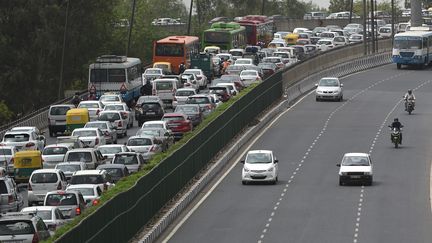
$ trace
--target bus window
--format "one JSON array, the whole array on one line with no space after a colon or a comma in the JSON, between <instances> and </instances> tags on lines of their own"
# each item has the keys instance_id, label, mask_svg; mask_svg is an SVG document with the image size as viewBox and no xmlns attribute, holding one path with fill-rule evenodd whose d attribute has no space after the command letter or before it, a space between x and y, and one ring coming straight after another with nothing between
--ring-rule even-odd
<instances>
[{"instance_id":1,"label":"bus window","mask_svg":"<svg viewBox=\"0 0 432 243\"><path fill-rule=\"evenodd\" d=\"M127 73L128 71L128 82L129 82L133 81L141 76L138 70L139 70L139 66L134 66L129 68L128 67Z\"/></svg>"},{"instance_id":2,"label":"bus window","mask_svg":"<svg viewBox=\"0 0 432 243\"><path fill-rule=\"evenodd\" d=\"M126 79L125 74L125 70L123 69L92 69L91 72L91 77L90 82L125 82Z\"/></svg>"},{"instance_id":3,"label":"bus window","mask_svg":"<svg viewBox=\"0 0 432 243\"><path fill-rule=\"evenodd\" d=\"M171 56L180 57L184 56L183 45L181 44L157 44L156 47L156 56Z\"/></svg>"}]
</instances>

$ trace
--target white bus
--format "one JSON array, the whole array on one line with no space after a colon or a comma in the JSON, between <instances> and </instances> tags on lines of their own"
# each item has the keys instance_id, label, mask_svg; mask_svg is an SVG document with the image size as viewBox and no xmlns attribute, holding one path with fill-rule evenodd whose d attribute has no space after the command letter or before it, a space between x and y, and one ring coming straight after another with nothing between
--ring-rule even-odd
<instances>
[{"instance_id":1,"label":"white bus","mask_svg":"<svg viewBox=\"0 0 432 243\"><path fill-rule=\"evenodd\" d=\"M401 33L396 34L394 38L392 54L392 58L393 62L397 64L397 68L400 69L402 65L415 66L419 66L423 67L429 64L432 60L432 31L424 30L419 28L417 29L408 31Z\"/></svg>"},{"instance_id":2,"label":"white bus","mask_svg":"<svg viewBox=\"0 0 432 243\"><path fill-rule=\"evenodd\" d=\"M132 100L137 99L140 95L140 89L143 85L142 80L142 64L141 59L122 56L108 55L104 55L97 58L95 63L89 65L89 99L97 99L106 92L113 92L120 93L124 101L129 104Z\"/></svg>"}]
</instances>

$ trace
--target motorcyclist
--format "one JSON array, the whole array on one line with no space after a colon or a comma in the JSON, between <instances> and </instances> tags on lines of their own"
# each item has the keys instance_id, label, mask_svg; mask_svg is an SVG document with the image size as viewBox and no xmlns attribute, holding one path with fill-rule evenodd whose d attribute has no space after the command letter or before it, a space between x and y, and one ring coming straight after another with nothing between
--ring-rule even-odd
<instances>
[{"instance_id":1,"label":"motorcyclist","mask_svg":"<svg viewBox=\"0 0 432 243\"><path fill-rule=\"evenodd\" d=\"M184 63L182 62L179 66L179 74L182 74L185 70L186 68Z\"/></svg>"},{"instance_id":2,"label":"motorcyclist","mask_svg":"<svg viewBox=\"0 0 432 243\"><path fill-rule=\"evenodd\" d=\"M398 118L394 118L394 120L390 127L393 129L396 128L400 133L400 144L402 144L402 135L401 128L404 126L399 122Z\"/></svg>"},{"instance_id":3,"label":"motorcyclist","mask_svg":"<svg viewBox=\"0 0 432 243\"><path fill-rule=\"evenodd\" d=\"M72 104L76 106L74 107L77 107L81 101L81 98L79 96L79 92L76 92L71 101Z\"/></svg>"},{"instance_id":4,"label":"motorcyclist","mask_svg":"<svg viewBox=\"0 0 432 243\"><path fill-rule=\"evenodd\" d=\"M413 109L414 111L415 103L415 98L414 94L413 94L411 89L410 88L404 96L405 104L405 111L407 111L408 103L408 101L411 101L413 105Z\"/></svg>"}]
</instances>

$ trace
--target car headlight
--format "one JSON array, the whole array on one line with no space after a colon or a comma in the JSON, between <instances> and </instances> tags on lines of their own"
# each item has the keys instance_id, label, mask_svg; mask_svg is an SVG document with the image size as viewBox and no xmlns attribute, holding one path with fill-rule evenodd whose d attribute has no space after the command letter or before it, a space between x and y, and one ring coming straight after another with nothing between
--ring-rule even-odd
<instances>
[{"instance_id":1,"label":"car headlight","mask_svg":"<svg viewBox=\"0 0 432 243\"><path fill-rule=\"evenodd\" d=\"M340 172L340 175L347 175L347 172Z\"/></svg>"},{"instance_id":2,"label":"car headlight","mask_svg":"<svg viewBox=\"0 0 432 243\"><path fill-rule=\"evenodd\" d=\"M275 167L272 167L267 170L269 172L273 172L274 168Z\"/></svg>"}]
</instances>

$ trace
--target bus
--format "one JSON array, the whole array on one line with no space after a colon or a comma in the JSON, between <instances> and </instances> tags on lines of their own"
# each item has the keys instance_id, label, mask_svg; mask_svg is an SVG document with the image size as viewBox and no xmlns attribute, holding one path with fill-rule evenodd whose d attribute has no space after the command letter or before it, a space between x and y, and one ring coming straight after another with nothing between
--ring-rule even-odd
<instances>
[{"instance_id":1,"label":"bus","mask_svg":"<svg viewBox=\"0 0 432 243\"><path fill-rule=\"evenodd\" d=\"M167 62L171 63L171 67L173 72L179 74L179 67L181 63L184 63L185 67L188 68L190 67L191 56L199 53L199 38L195 36L169 36L155 42L153 46L153 63L160 62Z\"/></svg>"},{"instance_id":2,"label":"bus","mask_svg":"<svg viewBox=\"0 0 432 243\"><path fill-rule=\"evenodd\" d=\"M89 69L89 80L88 84L89 92L89 99L97 99L106 92L121 94L123 100L129 105L130 105L132 101L140 96L140 89L143 85L142 80L142 63L140 59L131 57L111 55L104 55L97 58L95 63L90 64Z\"/></svg>"},{"instance_id":3,"label":"bus","mask_svg":"<svg viewBox=\"0 0 432 243\"><path fill-rule=\"evenodd\" d=\"M202 43L203 47L210 46L217 46L224 50L228 50L236 48L244 48L246 44L246 28L237 23L233 22L226 23L224 22L218 22L212 24L210 29L205 30L203 33Z\"/></svg>"},{"instance_id":4,"label":"bus","mask_svg":"<svg viewBox=\"0 0 432 243\"><path fill-rule=\"evenodd\" d=\"M273 37L274 28L274 24L272 20L270 20L267 16L259 15L247 15L242 18L238 23L246 28L247 44L252 45L258 45L260 42L266 45L272 41Z\"/></svg>"},{"instance_id":5,"label":"bus","mask_svg":"<svg viewBox=\"0 0 432 243\"><path fill-rule=\"evenodd\" d=\"M412 27L410 31L405 32L396 34L394 38L392 54L392 59L394 63L396 63L398 70L403 66L401 65L415 66L419 66L423 67L429 64L432 60L432 31L427 30L420 27Z\"/></svg>"}]
</instances>

